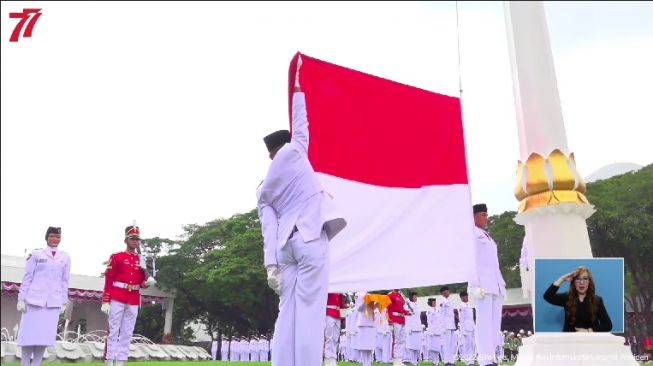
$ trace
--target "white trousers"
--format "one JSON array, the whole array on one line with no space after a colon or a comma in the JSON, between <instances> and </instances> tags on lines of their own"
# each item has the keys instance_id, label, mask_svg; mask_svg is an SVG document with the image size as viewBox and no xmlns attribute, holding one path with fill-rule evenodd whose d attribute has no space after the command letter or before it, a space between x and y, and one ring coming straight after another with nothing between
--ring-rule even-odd
<instances>
[{"instance_id":1,"label":"white trousers","mask_svg":"<svg viewBox=\"0 0 653 366\"><path fill-rule=\"evenodd\" d=\"M259 350L259 360L267 362L268 360L268 351L266 350Z\"/></svg>"},{"instance_id":2,"label":"white trousers","mask_svg":"<svg viewBox=\"0 0 653 366\"><path fill-rule=\"evenodd\" d=\"M450 329L444 329L442 335L443 342L442 349L442 358L445 363L454 363L454 360L457 348L457 344L456 335L454 334L454 330Z\"/></svg>"},{"instance_id":3,"label":"white trousers","mask_svg":"<svg viewBox=\"0 0 653 366\"><path fill-rule=\"evenodd\" d=\"M127 361L129 354L129 347L138 313L138 305L130 305L114 300L110 300L110 311L108 319L109 327L109 331L106 340L106 349L105 360L112 360Z\"/></svg>"},{"instance_id":4,"label":"white trousers","mask_svg":"<svg viewBox=\"0 0 653 366\"><path fill-rule=\"evenodd\" d=\"M393 358L403 359L404 355L405 347L405 339L406 335L404 331L405 325L398 324L394 323L392 326L393 336L393 348L392 352Z\"/></svg>"},{"instance_id":5,"label":"white trousers","mask_svg":"<svg viewBox=\"0 0 653 366\"><path fill-rule=\"evenodd\" d=\"M459 347L461 360L467 365L470 365L474 364L475 358L475 349L474 344L475 340L473 331L463 331L462 342Z\"/></svg>"},{"instance_id":6,"label":"white trousers","mask_svg":"<svg viewBox=\"0 0 653 366\"><path fill-rule=\"evenodd\" d=\"M221 350L221 360L223 361L227 361L228 359L228 350Z\"/></svg>"},{"instance_id":7,"label":"white trousers","mask_svg":"<svg viewBox=\"0 0 653 366\"><path fill-rule=\"evenodd\" d=\"M484 366L494 362L497 362L495 352L497 346L500 342L499 338L502 316L503 296L495 294L487 294L481 299L476 299L476 344L478 355L478 361L480 366Z\"/></svg>"},{"instance_id":8,"label":"white trousers","mask_svg":"<svg viewBox=\"0 0 653 366\"><path fill-rule=\"evenodd\" d=\"M250 351L250 361L259 361L259 354L258 350L254 351Z\"/></svg>"},{"instance_id":9,"label":"white trousers","mask_svg":"<svg viewBox=\"0 0 653 366\"><path fill-rule=\"evenodd\" d=\"M372 366L373 352L372 350L359 350L359 361L362 365L363 366Z\"/></svg>"},{"instance_id":10,"label":"white trousers","mask_svg":"<svg viewBox=\"0 0 653 366\"><path fill-rule=\"evenodd\" d=\"M324 339L324 323L328 289L328 241L324 231L319 239L309 242L304 242L299 232L295 232L282 249L276 253L281 273L281 291L279 307L279 314L276 322L273 343L272 366L320 366L322 362Z\"/></svg>"},{"instance_id":11,"label":"white trousers","mask_svg":"<svg viewBox=\"0 0 653 366\"><path fill-rule=\"evenodd\" d=\"M217 349L211 349L211 354L212 360L216 360L217 356Z\"/></svg>"},{"instance_id":12,"label":"white trousers","mask_svg":"<svg viewBox=\"0 0 653 366\"><path fill-rule=\"evenodd\" d=\"M337 359L336 349L340 333L341 324L340 319L336 319L330 316L326 316L326 319L324 335L324 359Z\"/></svg>"},{"instance_id":13,"label":"white trousers","mask_svg":"<svg viewBox=\"0 0 653 366\"><path fill-rule=\"evenodd\" d=\"M390 334L377 333L377 341L376 345L375 350L376 361L380 363L389 363L391 359L390 351L392 347L392 340Z\"/></svg>"}]
</instances>

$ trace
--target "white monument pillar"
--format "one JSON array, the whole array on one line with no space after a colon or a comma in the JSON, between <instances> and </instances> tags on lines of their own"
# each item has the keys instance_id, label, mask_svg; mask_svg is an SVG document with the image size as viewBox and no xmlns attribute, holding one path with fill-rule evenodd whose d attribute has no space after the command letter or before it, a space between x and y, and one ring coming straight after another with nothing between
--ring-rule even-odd
<instances>
[{"instance_id":1,"label":"white monument pillar","mask_svg":"<svg viewBox=\"0 0 653 366\"><path fill-rule=\"evenodd\" d=\"M507 32L520 146L520 158L518 162L515 195L519 202L519 211L514 221L525 227L529 267L533 271L535 258L591 258L592 254L585 220L595 211L584 196L585 184L576 169L574 158L568 147L543 4L540 0L519 2L504 2ZM637 364L622 338L610 334L540 333L524 339L516 365L633 365ZM533 279L530 275L522 278L522 285L529 293L533 288ZM531 304L534 296L542 296L531 292ZM585 356L596 358L588 360Z\"/></svg>"}]
</instances>

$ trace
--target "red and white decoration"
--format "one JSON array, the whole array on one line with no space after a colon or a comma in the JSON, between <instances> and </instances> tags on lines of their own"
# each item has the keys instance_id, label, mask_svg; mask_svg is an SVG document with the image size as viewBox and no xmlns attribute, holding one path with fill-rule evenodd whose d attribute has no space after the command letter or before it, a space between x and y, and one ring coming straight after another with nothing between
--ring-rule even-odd
<instances>
[{"instance_id":1,"label":"red and white decoration","mask_svg":"<svg viewBox=\"0 0 653 366\"><path fill-rule=\"evenodd\" d=\"M101 302L103 293L102 291L89 290L69 288L68 297L69 300L76 303L89 302ZM3 281L1 284L1 290L2 296L17 296L20 289L20 283L9 282ZM144 305L159 303L163 303L166 298L155 296L151 296L141 295L141 303Z\"/></svg>"}]
</instances>

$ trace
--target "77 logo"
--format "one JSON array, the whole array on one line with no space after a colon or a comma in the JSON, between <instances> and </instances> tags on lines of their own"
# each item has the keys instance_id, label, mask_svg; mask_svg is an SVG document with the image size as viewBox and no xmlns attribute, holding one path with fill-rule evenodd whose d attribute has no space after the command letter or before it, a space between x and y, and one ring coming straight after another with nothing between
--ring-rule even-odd
<instances>
[{"instance_id":1,"label":"77 logo","mask_svg":"<svg viewBox=\"0 0 653 366\"><path fill-rule=\"evenodd\" d=\"M26 22L27 25L23 34L23 37L31 37L34 26L37 21L41 15L41 9L31 8L24 8L22 13L9 13L9 18L19 18L20 20L14 29L10 37L9 42L17 42L21 31Z\"/></svg>"}]
</instances>

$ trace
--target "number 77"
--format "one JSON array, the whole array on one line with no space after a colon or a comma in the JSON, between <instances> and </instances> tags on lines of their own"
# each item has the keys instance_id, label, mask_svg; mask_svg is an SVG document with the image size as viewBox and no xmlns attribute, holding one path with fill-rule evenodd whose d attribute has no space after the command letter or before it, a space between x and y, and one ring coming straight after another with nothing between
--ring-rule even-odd
<instances>
[{"instance_id":1,"label":"number 77","mask_svg":"<svg viewBox=\"0 0 653 366\"><path fill-rule=\"evenodd\" d=\"M42 9L30 8L24 8L22 13L10 13L9 16L11 18L19 18L21 19L16 26L13 31L10 37L10 42L17 42L20 32L28 19L30 19L26 27L24 32L23 37L31 37L34 26L36 22L41 15L40 10Z\"/></svg>"}]
</instances>

